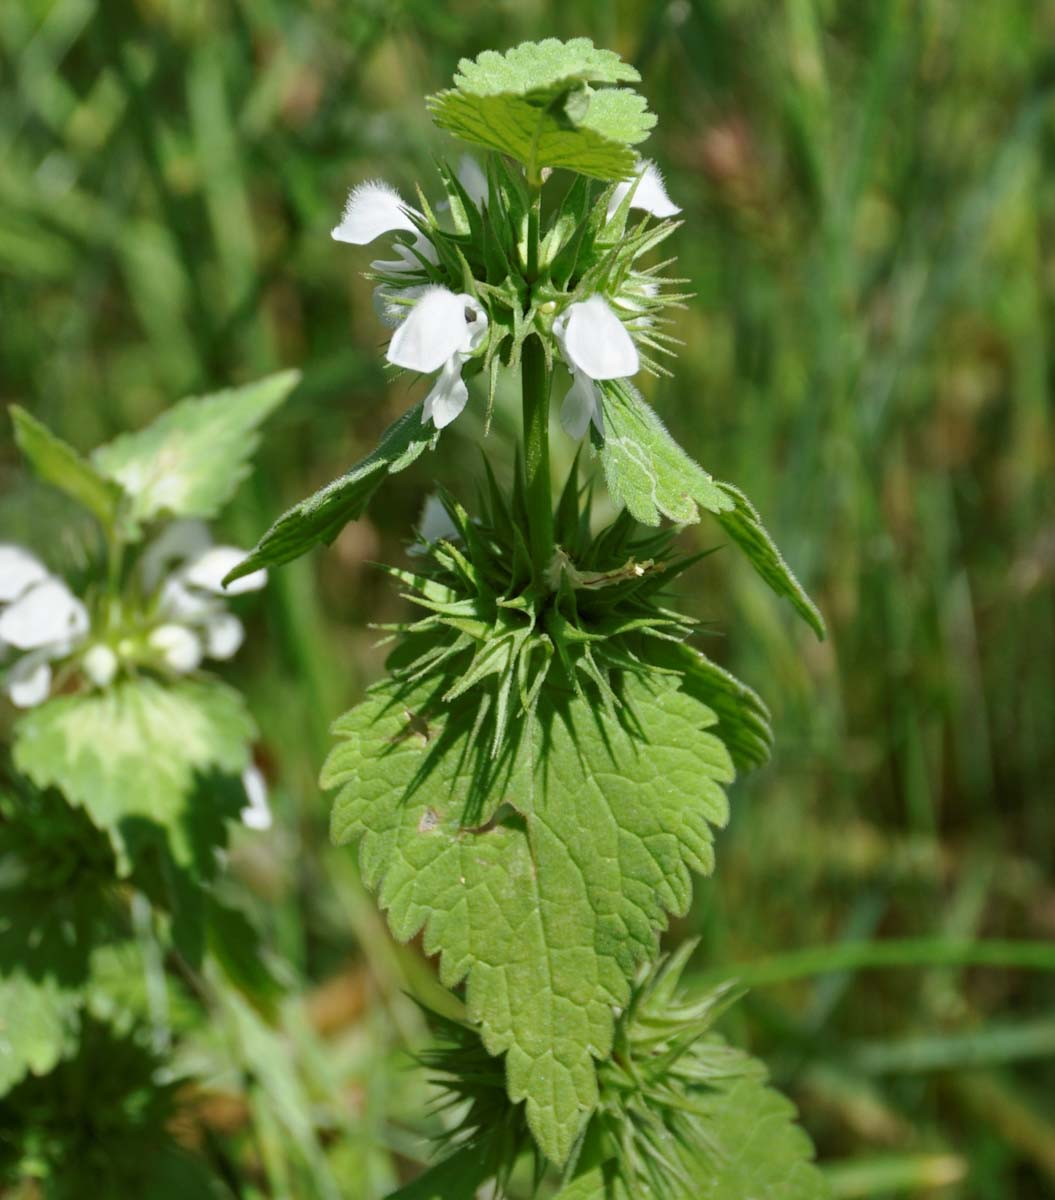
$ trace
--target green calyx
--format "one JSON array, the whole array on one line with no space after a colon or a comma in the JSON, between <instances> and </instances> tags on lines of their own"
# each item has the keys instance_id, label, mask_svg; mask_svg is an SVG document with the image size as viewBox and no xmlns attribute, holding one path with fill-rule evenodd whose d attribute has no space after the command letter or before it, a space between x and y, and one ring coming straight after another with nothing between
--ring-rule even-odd
<instances>
[{"instance_id":1,"label":"green calyx","mask_svg":"<svg viewBox=\"0 0 1055 1200\"><path fill-rule=\"evenodd\" d=\"M666 593L673 582L697 559L673 555L671 532L641 529L625 512L597 537L592 537L590 494L581 495L574 466L557 510L555 528L556 549L543 579L537 578L523 533L527 523L524 488L519 473L510 499L499 490L490 472L478 520L448 496L442 500L456 532L427 546L426 566L418 573L388 568L408 588L404 596L428 615L387 628L401 639L389 665L394 680L410 689L427 680L439 703L474 706L477 737L486 743L492 760L501 757L510 729L532 715L544 685L570 690L581 698L586 688L612 714L619 705L620 675L667 673L660 650L684 642L695 622L668 606Z\"/></svg>"}]
</instances>

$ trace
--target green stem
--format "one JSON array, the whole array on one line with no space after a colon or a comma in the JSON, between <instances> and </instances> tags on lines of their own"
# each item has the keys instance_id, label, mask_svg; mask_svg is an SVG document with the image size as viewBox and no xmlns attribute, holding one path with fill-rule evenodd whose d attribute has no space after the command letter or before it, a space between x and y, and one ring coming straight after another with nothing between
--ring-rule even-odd
<instances>
[{"instance_id":1,"label":"green stem","mask_svg":"<svg viewBox=\"0 0 1055 1200\"><path fill-rule=\"evenodd\" d=\"M526 493L529 526L528 536L536 580L541 580L553 556L554 540L549 444L549 408L550 374L547 368L543 345L538 335L531 335L523 344L521 365Z\"/></svg>"}]
</instances>

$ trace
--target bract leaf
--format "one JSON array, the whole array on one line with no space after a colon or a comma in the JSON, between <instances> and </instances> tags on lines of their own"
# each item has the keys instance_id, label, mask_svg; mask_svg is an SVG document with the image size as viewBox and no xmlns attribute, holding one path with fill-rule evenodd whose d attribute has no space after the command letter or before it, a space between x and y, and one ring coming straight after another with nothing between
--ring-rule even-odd
<instances>
[{"instance_id":1,"label":"bract leaf","mask_svg":"<svg viewBox=\"0 0 1055 1200\"><path fill-rule=\"evenodd\" d=\"M280 565L295 559L320 543L330 544L347 523L362 516L377 489L388 475L403 470L436 442L438 435L433 426L422 423L423 404L419 402L386 429L377 448L343 475L290 509L273 524L250 553L223 581L227 584L260 568Z\"/></svg>"},{"instance_id":2,"label":"bract leaf","mask_svg":"<svg viewBox=\"0 0 1055 1200\"><path fill-rule=\"evenodd\" d=\"M604 434L593 432L594 444L598 445L608 488L616 502L626 507L634 518L645 525L658 525L663 515L678 523L698 523L701 508L713 513L727 534L745 553L756 571L777 595L788 599L821 640L826 635L822 616L784 560L747 497L734 485L714 479L676 443L656 414L632 385L622 379L599 384L604 416Z\"/></svg>"},{"instance_id":3,"label":"bract leaf","mask_svg":"<svg viewBox=\"0 0 1055 1200\"><path fill-rule=\"evenodd\" d=\"M148 521L163 515L211 519L228 501L249 470L248 463L258 444L258 427L291 392L300 378L298 371L286 371L246 385L206 396L184 399L166 411L145 429L121 435L92 453L92 461L102 474L118 482L130 498L129 509L133 521Z\"/></svg>"},{"instance_id":4,"label":"bract leaf","mask_svg":"<svg viewBox=\"0 0 1055 1200\"><path fill-rule=\"evenodd\" d=\"M62 490L94 514L105 527L113 527L123 493L120 486L100 472L71 446L51 432L46 426L17 405L11 405L10 409L17 444L39 478L43 481Z\"/></svg>"}]
</instances>

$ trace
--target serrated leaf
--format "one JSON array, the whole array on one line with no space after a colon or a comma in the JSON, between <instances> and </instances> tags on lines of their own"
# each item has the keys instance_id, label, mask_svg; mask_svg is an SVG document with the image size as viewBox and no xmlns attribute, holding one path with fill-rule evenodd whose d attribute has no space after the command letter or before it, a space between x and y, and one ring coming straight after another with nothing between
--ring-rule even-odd
<instances>
[{"instance_id":1,"label":"serrated leaf","mask_svg":"<svg viewBox=\"0 0 1055 1200\"><path fill-rule=\"evenodd\" d=\"M229 583L261 567L277 566L293 560L320 543L330 544L347 523L362 516L375 492L388 475L405 469L436 441L438 435L433 427L422 422L423 403L419 402L385 430L377 449L342 476L299 503L278 518L250 553L223 581Z\"/></svg>"},{"instance_id":2,"label":"serrated leaf","mask_svg":"<svg viewBox=\"0 0 1055 1200\"><path fill-rule=\"evenodd\" d=\"M822 640L826 637L826 626L819 611L784 560L780 552L763 525L757 511L743 492L732 484L724 482L719 485L724 494L734 502L734 508L718 514L718 519L724 530L740 547L748 557L756 571L777 595L787 598L796 610Z\"/></svg>"},{"instance_id":3,"label":"serrated leaf","mask_svg":"<svg viewBox=\"0 0 1055 1200\"><path fill-rule=\"evenodd\" d=\"M714 479L675 442L655 412L632 386L622 380L601 385L604 426L603 436L594 431L594 444L598 445L607 485L612 497L644 525L658 525L663 515L678 523L698 523L701 508L714 514L728 535L744 550L758 574L778 596L785 597L822 640L825 636L825 626L820 613L785 562L747 497L734 485Z\"/></svg>"},{"instance_id":4,"label":"serrated leaf","mask_svg":"<svg viewBox=\"0 0 1055 1200\"><path fill-rule=\"evenodd\" d=\"M595 432L609 493L617 503L627 508L636 521L648 525L658 525L663 515L678 523L694 523L700 520L700 507L716 514L734 507L734 501L724 493L712 476L690 458L671 436L658 416L633 387L624 381L614 381L601 386L604 427L603 437Z\"/></svg>"},{"instance_id":5,"label":"serrated leaf","mask_svg":"<svg viewBox=\"0 0 1055 1200\"><path fill-rule=\"evenodd\" d=\"M396 937L406 940L424 927L426 952L440 954L440 977L449 987L467 979L467 1007L491 1053L505 1053L510 1097L525 1100L529 1126L546 1156L563 1162L597 1099L594 1059L610 1054L614 1026L613 1007L625 1004L634 968L655 953L657 935L671 913L685 912L691 896L691 870L706 872L713 866L712 828L728 819L724 790L734 773L727 750L709 729L716 719L710 709L666 678L625 680L624 706L614 718L590 700L545 690L527 734L482 786L477 771L489 748L476 744L471 711L430 706L427 695L403 697L389 684L335 724L340 743L323 770L323 786L342 786L334 807L332 832L338 844L359 839L363 878L378 894ZM480 811L481 789L491 802Z\"/></svg>"},{"instance_id":6,"label":"serrated leaf","mask_svg":"<svg viewBox=\"0 0 1055 1200\"><path fill-rule=\"evenodd\" d=\"M11 405L10 410L17 444L41 480L63 491L94 514L105 527L113 527L123 493L119 485L102 474L73 448L18 405Z\"/></svg>"},{"instance_id":7,"label":"serrated leaf","mask_svg":"<svg viewBox=\"0 0 1055 1200\"><path fill-rule=\"evenodd\" d=\"M58 697L22 716L14 726L13 757L16 767L39 787L56 786L71 803L83 807L96 826L109 834L125 874L140 847L151 843L155 832L163 833L177 863L204 865L215 839L213 830L225 814L194 798L196 778L211 772L237 777L247 764L254 726L238 693L218 682L187 679L168 685L146 677L119 682L101 693Z\"/></svg>"},{"instance_id":8,"label":"serrated leaf","mask_svg":"<svg viewBox=\"0 0 1055 1200\"><path fill-rule=\"evenodd\" d=\"M636 159L630 148L647 137L657 118L648 112L644 98L629 89L605 88L596 91L591 85L637 81L639 74L612 52L595 48L588 39L582 38L563 43L555 39L523 44L503 54L487 50L474 61L461 60L454 87L430 97L427 102L437 125L472 143L509 155L526 164L529 180L537 182L542 168L561 167L604 180L627 178L633 171Z\"/></svg>"},{"instance_id":9,"label":"serrated leaf","mask_svg":"<svg viewBox=\"0 0 1055 1200\"><path fill-rule=\"evenodd\" d=\"M301 375L296 371L285 371L241 387L178 402L147 427L136 432L124 434L93 452L93 462L104 475L118 482L129 496L130 515L134 521L148 521L163 515L208 519L214 517L231 497L248 472L248 463L258 444L258 427L295 387Z\"/></svg>"}]
</instances>

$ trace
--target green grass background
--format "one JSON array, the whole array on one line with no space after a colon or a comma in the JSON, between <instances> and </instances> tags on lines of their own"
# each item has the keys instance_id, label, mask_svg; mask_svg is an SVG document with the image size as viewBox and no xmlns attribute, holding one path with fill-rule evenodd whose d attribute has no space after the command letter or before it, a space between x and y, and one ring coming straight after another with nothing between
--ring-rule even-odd
<instances>
[{"instance_id":1,"label":"green grass background","mask_svg":"<svg viewBox=\"0 0 1055 1200\"><path fill-rule=\"evenodd\" d=\"M257 469L231 512L225 533L248 546L282 509L351 465L421 388L385 378L363 253L328 238L349 186L368 177L433 189L432 156L458 152L427 120L422 97L448 82L459 57L533 37L587 35L636 63L660 125L648 145L686 219L671 245L697 297L675 330L685 341L671 380L650 381L646 394L682 442L709 470L744 487L828 619L831 640L820 645L726 548L695 569L684 589L713 655L762 692L773 711L779 746L771 766L737 785L716 872L671 936L699 936L698 974L726 974L751 963L756 985L728 1023L729 1032L765 1056L817 1142L838 1196L1041 1197L1055 1193L1055 980L1013 965L1019 949L973 943L1055 938L1055 490L1052 485L1055 282L1055 5L1049 0L581 0L438 4L428 0L21 0L0 5L0 399L21 403L82 449L152 418L176 398L297 364L305 381L267 430ZM424 1148L420 1089L401 1052L421 1040L421 1020L402 992L429 972L417 949L392 947L348 853L327 848L328 801L314 786L332 720L381 670L370 622L389 619L400 603L371 560L399 559L423 499L437 479L463 496L482 438L479 400L441 448L386 488L366 520L347 528L332 549L280 570L252 617L252 641L231 671L259 720L278 816L274 834L245 841L232 863L327 1037L308 1048L325 1168L345 1195L377 1196ZM0 434L3 536L46 540L51 559L76 561L79 530L23 474L6 427ZM311 1163L290 1166L279 1135L262 1150L264 1195L326 1195ZM512 387L485 451L508 466L517 399ZM719 544L713 525L688 531L687 546ZM557 434L558 477L572 448Z\"/></svg>"}]
</instances>

